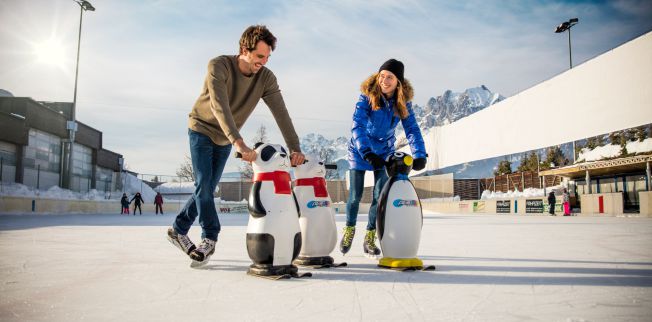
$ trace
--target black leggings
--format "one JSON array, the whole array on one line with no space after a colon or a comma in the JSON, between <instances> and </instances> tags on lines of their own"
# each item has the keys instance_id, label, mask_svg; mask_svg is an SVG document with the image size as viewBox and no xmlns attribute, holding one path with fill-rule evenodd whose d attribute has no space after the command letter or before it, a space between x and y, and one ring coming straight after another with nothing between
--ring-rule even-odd
<instances>
[{"instance_id":1,"label":"black leggings","mask_svg":"<svg viewBox=\"0 0 652 322\"><path fill-rule=\"evenodd\" d=\"M133 212L134 216L136 212L136 208L138 208L139 211L142 216L142 212L141 205L139 204L134 204L134 208Z\"/></svg>"}]
</instances>

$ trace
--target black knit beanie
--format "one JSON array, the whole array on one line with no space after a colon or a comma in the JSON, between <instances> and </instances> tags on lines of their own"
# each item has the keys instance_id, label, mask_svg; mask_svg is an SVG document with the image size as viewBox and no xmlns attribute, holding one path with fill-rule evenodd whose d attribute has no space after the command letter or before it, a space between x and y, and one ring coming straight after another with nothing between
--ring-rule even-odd
<instances>
[{"instance_id":1,"label":"black knit beanie","mask_svg":"<svg viewBox=\"0 0 652 322\"><path fill-rule=\"evenodd\" d=\"M392 58L383 63L379 69L378 72L385 70L392 72L398 79L402 84L404 81L404 67L403 63L397 60Z\"/></svg>"}]
</instances>

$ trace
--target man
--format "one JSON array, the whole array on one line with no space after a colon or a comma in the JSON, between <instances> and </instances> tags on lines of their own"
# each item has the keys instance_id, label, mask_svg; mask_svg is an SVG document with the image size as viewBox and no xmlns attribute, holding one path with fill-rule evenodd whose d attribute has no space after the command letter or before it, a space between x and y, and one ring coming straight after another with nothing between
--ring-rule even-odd
<instances>
[{"instance_id":1,"label":"man","mask_svg":"<svg viewBox=\"0 0 652 322\"><path fill-rule=\"evenodd\" d=\"M265 26L255 25L247 28L242 35L239 44L239 55L231 56L220 56L211 60L208 65L208 70L201 93L189 115L189 136L191 157L195 179L195 191L168 230L168 240L200 264L206 263L214 252L220 226L213 198L213 194L222 174L232 146L241 154L244 161L250 162L256 160L256 152L246 145L239 131L261 98L270 109L281 131L289 150L292 165L302 164L305 158L300 149L299 140L290 118L274 74L264 66L275 48L276 38ZM188 238L187 234L197 215L202 229L202 242L198 247Z\"/></svg>"}]
</instances>

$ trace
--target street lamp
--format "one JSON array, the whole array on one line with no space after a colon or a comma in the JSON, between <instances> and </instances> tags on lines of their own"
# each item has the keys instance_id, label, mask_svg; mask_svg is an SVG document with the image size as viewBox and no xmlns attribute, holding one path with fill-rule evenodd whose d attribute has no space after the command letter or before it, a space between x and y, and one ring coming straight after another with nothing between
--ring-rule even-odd
<instances>
[{"instance_id":1,"label":"street lamp","mask_svg":"<svg viewBox=\"0 0 652 322\"><path fill-rule=\"evenodd\" d=\"M71 120L67 122L67 128L69 132L69 140L65 143L64 168L65 172L62 177L62 186L65 188L71 189L73 173L72 169L73 153L73 149L75 137L75 133L77 129L76 118L76 111L77 89L78 80L79 60L82 24L83 12L86 11L95 11L95 9L91 4L91 3L85 0L72 0L80 5L80 20L78 38L78 44L76 62L76 67L74 89L73 105L71 111Z\"/></svg>"},{"instance_id":2,"label":"street lamp","mask_svg":"<svg viewBox=\"0 0 652 322\"><path fill-rule=\"evenodd\" d=\"M555 33L562 33L566 31L568 31L569 46L569 55L570 67L572 70L572 62L571 41L571 29L574 25L578 23L579 19L577 18L572 18L568 21L566 21L557 26L555 30Z\"/></svg>"}]
</instances>

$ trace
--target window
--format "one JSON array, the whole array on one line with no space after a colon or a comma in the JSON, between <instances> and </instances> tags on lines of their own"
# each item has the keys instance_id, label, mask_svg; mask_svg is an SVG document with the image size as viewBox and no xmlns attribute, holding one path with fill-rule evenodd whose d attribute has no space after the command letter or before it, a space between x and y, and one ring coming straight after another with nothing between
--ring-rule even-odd
<instances>
[{"instance_id":1,"label":"window","mask_svg":"<svg viewBox=\"0 0 652 322\"><path fill-rule=\"evenodd\" d=\"M61 138L57 136L41 131L34 129L29 129L29 135L28 146L25 147L24 167L35 169L40 166L40 170L58 173L60 169Z\"/></svg>"}]
</instances>

